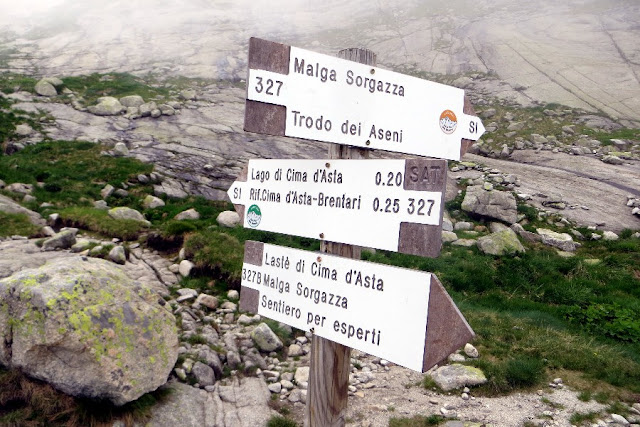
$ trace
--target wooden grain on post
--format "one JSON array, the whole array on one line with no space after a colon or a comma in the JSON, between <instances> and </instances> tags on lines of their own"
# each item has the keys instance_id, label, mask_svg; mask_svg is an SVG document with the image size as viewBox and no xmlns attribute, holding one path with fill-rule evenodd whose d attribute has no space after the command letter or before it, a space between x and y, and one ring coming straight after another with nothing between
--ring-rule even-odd
<instances>
[{"instance_id":1,"label":"wooden grain on post","mask_svg":"<svg viewBox=\"0 0 640 427\"><path fill-rule=\"evenodd\" d=\"M312 339L309 384L305 421L305 427L319 427L344 426L348 399L348 384L350 369L350 348L314 335ZM343 145L331 144L329 148L329 159L365 159L369 157L370 150ZM322 241L321 252L329 253L351 258L359 259L361 255L361 248L356 246ZM340 51L338 57L349 60L376 66L376 55L371 50L350 48Z\"/></svg>"}]
</instances>

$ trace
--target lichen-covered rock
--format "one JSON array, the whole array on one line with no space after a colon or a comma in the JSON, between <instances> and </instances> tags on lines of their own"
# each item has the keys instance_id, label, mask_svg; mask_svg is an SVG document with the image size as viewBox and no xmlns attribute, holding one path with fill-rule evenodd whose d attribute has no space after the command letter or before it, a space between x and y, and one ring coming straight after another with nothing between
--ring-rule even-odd
<instances>
[{"instance_id":1,"label":"lichen-covered rock","mask_svg":"<svg viewBox=\"0 0 640 427\"><path fill-rule=\"evenodd\" d=\"M154 291L131 280L119 266L104 260L74 257L70 259L59 259L35 269L26 269L0 281L0 363L11 368L19 369L32 377L48 382L61 391L74 396L108 400L117 405L123 405L164 384L177 359L178 339L174 316Z\"/></svg>"},{"instance_id":2,"label":"lichen-covered rock","mask_svg":"<svg viewBox=\"0 0 640 427\"><path fill-rule=\"evenodd\" d=\"M467 190L461 206L462 210L469 213L499 220L509 224L514 224L517 220L517 206L515 198L512 193L494 190L488 191L481 186L469 186Z\"/></svg>"},{"instance_id":3,"label":"lichen-covered rock","mask_svg":"<svg viewBox=\"0 0 640 427\"><path fill-rule=\"evenodd\" d=\"M118 264L124 265L126 262L126 252L123 246L114 246L109 252L108 256L109 260Z\"/></svg>"},{"instance_id":4,"label":"lichen-covered rock","mask_svg":"<svg viewBox=\"0 0 640 427\"><path fill-rule=\"evenodd\" d=\"M479 238L477 242L478 247L483 253L501 256L501 255L526 252L524 248L520 242L515 232L509 228Z\"/></svg>"},{"instance_id":5,"label":"lichen-covered rock","mask_svg":"<svg viewBox=\"0 0 640 427\"><path fill-rule=\"evenodd\" d=\"M269 352L279 350L283 348L283 343L278 337L269 327L266 323L261 323L251 332L251 336L255 343L258 348L262 351Z\"/></svg>"},{"instance_id":6,"label":"lichen-covered rock","mask_svg":"<svg viewBox=\"0 0 640 427\"><path fill-rule=\"evenodd\" d=\"M126 207L116 207L109 210L108 213L109 216L115 219L126 220L132 220L140 222L148 226L150 225L150 222L146 220L142 214L137 210Z\"/></svg>"},{"instance_id":7,"label":"lichen-covered rock","mask_svg":"<svg viewBox=\"0 0 640 427\"><path fill-rule=\"evenodd\" d=\"M480 369L470 366L458 364L453 364L449 365L443 366L435 370L431 375L433 379L440 388L445 391L449 391L454 389L463 387L483 384L487 382L487 378Z\"/></svg>"}]
</instances>

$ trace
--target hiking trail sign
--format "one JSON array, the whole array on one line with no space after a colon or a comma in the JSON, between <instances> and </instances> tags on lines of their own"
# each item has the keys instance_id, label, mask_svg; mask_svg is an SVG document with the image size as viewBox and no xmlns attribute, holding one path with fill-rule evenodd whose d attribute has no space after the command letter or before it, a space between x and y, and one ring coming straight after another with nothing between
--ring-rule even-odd
<instances>
[{"instance_id":1,"label":"hiking trail sign","mask_svg":"<svg viewBox=\"0 0 640 427\"><path fill-rule=\"evenodd\" d=\"M321 253L316 253L247 240L242 275L241 310L250 311L352 348L374 355L419 372L424 372L474 337L474 333L438 280L432 273L383 265Z\"/></svg>"},{"instance_id":2,"label":"hiking trail sign","mask_svg":"<svg viewBox=\"0 0 640 427\"><path fill-rule=\"evenodd\" d=\"M441 248L441 230L447 167L447 161L434 159L382 160L269 160L251 159L243 174L230 187L228 194L241 217L244 227L305 237L432 257L437 257Z\"/></svg>"},{"instance_id":3,"label":"hiking trail sign","mask_svg":"<svg viewBox=\"0 0 640 427\"><path fill-rule=\"evenodd\" d=\"M480 118L464 113L470 106L461 89L359 63L256 38L250 38L249 63L244 130L252 132L293 137L444 159L459 160L471 143L481 137L485 130Z\"/></svg>"}]
</instances>

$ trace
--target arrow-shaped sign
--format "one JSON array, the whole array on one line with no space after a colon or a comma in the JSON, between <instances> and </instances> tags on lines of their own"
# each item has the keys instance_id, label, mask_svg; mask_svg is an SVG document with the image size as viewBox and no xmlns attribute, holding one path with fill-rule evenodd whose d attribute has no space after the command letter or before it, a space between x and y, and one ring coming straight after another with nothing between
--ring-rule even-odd
<instances>
[{"instance_id":1,"label":"arrow-shaped sign","mask_svg":"<svg viewBox=\"0 0 640 427\"><path fill-rule=\"evenodd\" d=\"M425 372L474 337L474 333L437 278L431 273L382 265L325 254L304 251L251 241L246 241L244 258L240 310L250 311L305 331L310 331L322 337L385 359L419 372Z\"/></svg>"},{"instance_id":2,"label":"arrow-shaped sign","mask_svg":"<svg viewBox=\"0 0 640 427\"><path fill-rule=\"evenodd\" d=\"M479 139L485 130L480 118L465 114L465 99L464 90L414 77L289 46L252 38L250 42L245 130L255 132L288 136L432 157L459 160L468 145L461 140L474 141Z\"/></svg>"},{"instance_id":3,"label":"arrow-shaped sign","mask_svg":"<svg viewBox=\"0 0 640 427\"><path fill-rule=\"evenodd\" d=\"M299 236L434 257L438 255L441 247L441 228L447 167L445 160L425 159L395 160L260 160L252 159L241 177L229 188L228 195L241 216L244 227Z\"/></svg>"}]
</instances>

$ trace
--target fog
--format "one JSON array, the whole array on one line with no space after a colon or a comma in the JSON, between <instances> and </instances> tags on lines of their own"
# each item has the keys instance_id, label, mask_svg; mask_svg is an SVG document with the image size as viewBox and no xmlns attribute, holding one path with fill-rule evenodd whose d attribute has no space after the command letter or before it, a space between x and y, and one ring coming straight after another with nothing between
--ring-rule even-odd
<instances>
[{"instance_id":1,"label":"fog","mask_svg":"<svg viewBox=\"0 0 640 427\"><path fill-rule=\"evenodd\" d=\"M245 77L248 38L256 36L328 54L347 47L366 47L377 53L379 66L397 70L406 68L445 74L480 72L498 76L503 84L487 89L495 96L510 96L522 103L535 101L554 102L600 111L624 119L640 120L640 3L636 0L573 0L561 1L541 0L526 2L515 0L457 0L446 2L430 0L369 0L365 1L257 0L106 0L0 0L0 69L42 75L63 75L118 71L213 78L236 79Z\"/></svg>"}]
</instances>

